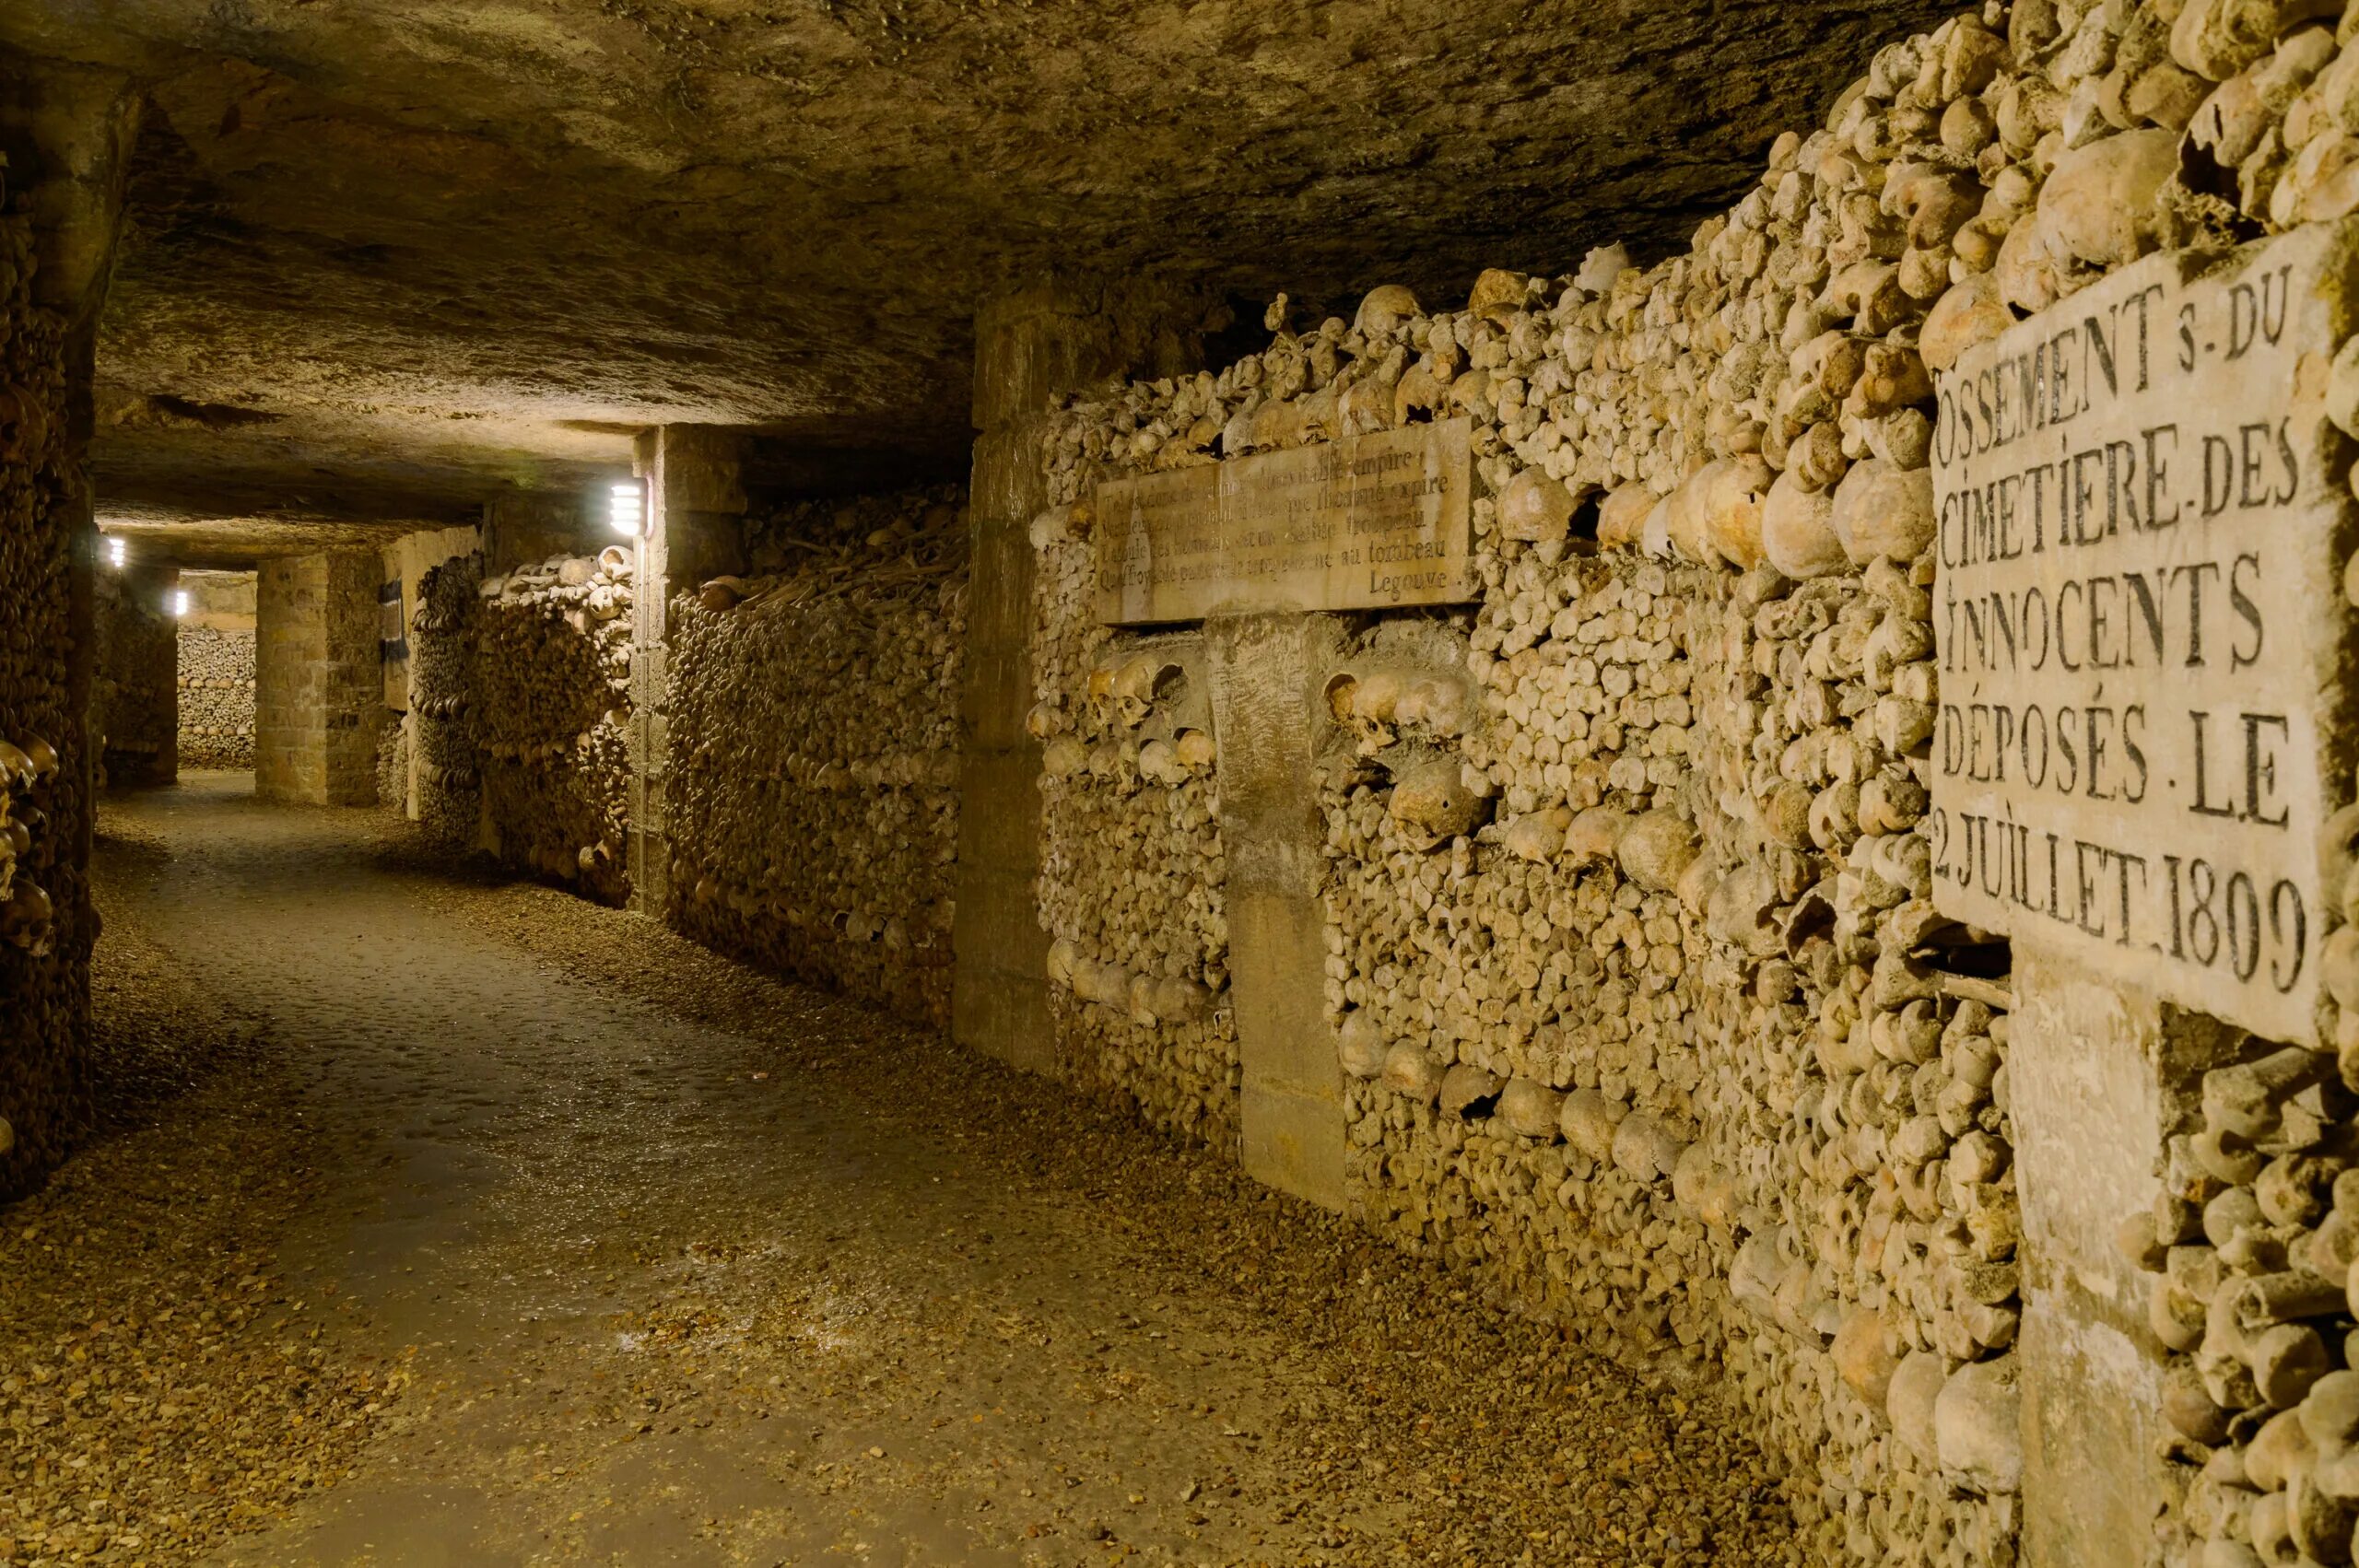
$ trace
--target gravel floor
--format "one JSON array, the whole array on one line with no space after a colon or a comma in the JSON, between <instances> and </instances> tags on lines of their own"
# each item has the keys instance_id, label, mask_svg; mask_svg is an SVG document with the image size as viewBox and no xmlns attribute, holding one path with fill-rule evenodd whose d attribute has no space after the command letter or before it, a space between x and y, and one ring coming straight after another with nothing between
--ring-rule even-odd
<instances>
[{"instance_id":1,"label":"gravel floor","mask_svg":"<svg viewBox=\"0 0 2359 1568\"><path fill-rule=\"evenodd\" d=\"M1772 1474L1686 1390L1647 1385L1466 1295L1454 1282L1123 1118L846 1003L757 976L629 918L537 887L497 884L431 868L371 813L260 808L239 776L198 775L177 790L112 802L103 819L101 1004L111 1075L170 1086L31 1201L0 1212L0 1561L409 1564L1753 1563L1799 1561Z\"/></svg>"}]
</instances>

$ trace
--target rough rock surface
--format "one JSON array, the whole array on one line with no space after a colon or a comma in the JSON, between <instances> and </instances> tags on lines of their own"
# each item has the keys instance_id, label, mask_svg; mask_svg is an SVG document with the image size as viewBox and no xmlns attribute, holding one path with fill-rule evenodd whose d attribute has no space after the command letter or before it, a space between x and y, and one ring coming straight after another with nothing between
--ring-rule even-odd
<instances>
[{"instance_id":1,"label":"rough rock surface","mask_svg":"<svg viewBox=\"0 0 2359 1568\"><path fill-rule=\"evenodd\" d=\"M1461 286L1484 263L1539 259L1608 233L1661 241L1731 192L1790 106L1824 100L1868 49L1937 13L1931 5L1601 5L1543 12L1496 0L1379 6L1230 0L1180 9L915 1L748 7L666 0L527 0L387 9L262 0L208 7L135 0L101 7L35 5L0 14L0 43L130 69L152 92L104 348L100 497L113 516L263 522L275 518L459 520L511 484L581 486L628 461L629 428L671 420L759 426L834 463L886 452L964 469L969 323L977 302L1013 272L1082 257L1107 274L1164 268L1224 289L1354 291L1373 275Z\"/></svg>"}]
</instances>

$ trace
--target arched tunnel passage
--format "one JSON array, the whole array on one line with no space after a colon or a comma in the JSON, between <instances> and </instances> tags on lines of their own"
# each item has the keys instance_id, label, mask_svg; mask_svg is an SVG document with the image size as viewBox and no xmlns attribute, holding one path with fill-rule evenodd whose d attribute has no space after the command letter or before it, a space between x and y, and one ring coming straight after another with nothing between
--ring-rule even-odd
<instances>
[{"instance_id":1,"label":"arched tunnel passage","mask_svg":"<svg viewBox=\"0 0 2359 1568\"><path fill-rule=\"evenodd\" d=\"M94 1562L619 1562L2325 1564L2353 1555L2359 965L2352 486L2359 399L2349 27L2318 6L2240 0L1996 0L1983 7L1402 7L826 8L810 16L506 0L459 14L308 6L0 12L0 1566Z\"/></svg>"}]
</instances>

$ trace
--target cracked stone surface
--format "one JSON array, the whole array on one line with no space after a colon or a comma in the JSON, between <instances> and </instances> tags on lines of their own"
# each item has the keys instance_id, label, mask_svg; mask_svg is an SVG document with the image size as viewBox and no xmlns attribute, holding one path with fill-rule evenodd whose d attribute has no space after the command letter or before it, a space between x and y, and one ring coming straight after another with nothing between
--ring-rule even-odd
<instances>
[{"instance_id":1,"label":"cracked stone surface","mask_svg":"<svg viewBox=\"0 0 2359 1568\"><path fill-rule=\"evenodd\" d=\"M1036 5L1027 0L220 0L0 7L0 42L134 72L153 104L134 170L127 239L104 329L97 476L110 525L202 521L221 534L295 521L459 521L507 489L584 487L627 462L630 429L665 420L756 427L836 477L883 462L963 469L971 310L1001 280L1046 265L1169 273L1222 294L1345 299L1375 282L1406 281L1443 298L1488 264L1566 271L1588 244L1621 237L1660 250L1744 181L1776 131L1814 114L1873 50L1943 10L1931 4L1299 0Z\"/></svg>"}]
</instances>

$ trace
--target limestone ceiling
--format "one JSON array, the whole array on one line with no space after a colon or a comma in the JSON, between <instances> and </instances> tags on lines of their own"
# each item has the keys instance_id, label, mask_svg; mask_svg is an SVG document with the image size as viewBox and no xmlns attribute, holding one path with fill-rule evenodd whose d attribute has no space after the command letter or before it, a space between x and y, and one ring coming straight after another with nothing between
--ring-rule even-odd
<instances>
[{"instance_id":1,"label":"limestone ceiling","mask_svg":"<svg viewBox=\"0 0 2359 1568\"><path fill-rule=\"evenodd\" d=\"M0 39L34 53L127 67L153 102L135 168L127 238L103 329L97 469L102 516L164 521L452 522L508 489L588 488L627 463L631 428L668 420L760 427L799 472L823 475L841 450L878 473L957 472L967 446L970 312L996 281L1041 265L1170 271L1234 295L1346 296L1387 279L1448 294L1486 263L1563 271L1588 243L1621 236L1661 249L1746 180L1775 132L1815 114L1878 45L1948 9L1916 0L1799 5L1751 0L0 0Z\"/></svg>"}]
</instances>

